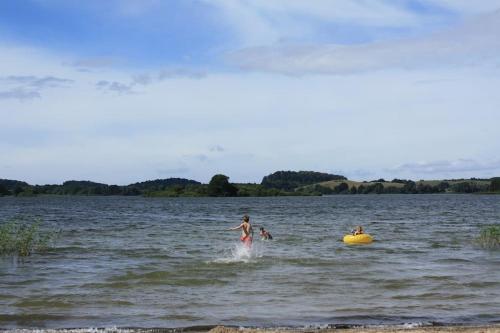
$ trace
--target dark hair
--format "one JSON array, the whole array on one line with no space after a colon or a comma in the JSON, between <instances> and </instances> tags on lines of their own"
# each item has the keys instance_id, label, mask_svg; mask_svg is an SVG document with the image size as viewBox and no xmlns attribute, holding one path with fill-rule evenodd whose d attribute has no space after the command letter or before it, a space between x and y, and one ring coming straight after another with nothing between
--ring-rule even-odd
<instances>
[{"instance_id":1,"label":"dark hair","mask_svg":"<svg viewBox=\"0 0 500 333\"><path fill-rule=\"evenodd\" d=\"M262 227L261 226L259 230L262 231L265 229Z\"/></svg>"},{"instance_id":2,"label":"dark hair","mask_svg":"<svg viewBox=\"0 0 500 333\"><path fill-rule=\"evenodd\" d=\"M244 221L247 222L248 222L250 218L249 217L248 215L244 215L243 218Z\"/></svg>"}]
</instances>

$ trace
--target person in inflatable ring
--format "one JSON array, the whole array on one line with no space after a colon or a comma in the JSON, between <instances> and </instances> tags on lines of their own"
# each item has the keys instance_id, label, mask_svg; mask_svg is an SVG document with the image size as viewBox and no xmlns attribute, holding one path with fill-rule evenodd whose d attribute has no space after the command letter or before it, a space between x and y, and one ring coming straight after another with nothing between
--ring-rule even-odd
<instances>
[{"instance_id":1,"label":"person in inflatable ring","mask_svg":"<svg viewBox=\"0 0 500 333\"><path fill-rule=\"evenodd\" d=\"M355 230L352 231L352 233L354 236L364 234L364 232L362 226L357 226Z\"/></svg>"}]
</instances>

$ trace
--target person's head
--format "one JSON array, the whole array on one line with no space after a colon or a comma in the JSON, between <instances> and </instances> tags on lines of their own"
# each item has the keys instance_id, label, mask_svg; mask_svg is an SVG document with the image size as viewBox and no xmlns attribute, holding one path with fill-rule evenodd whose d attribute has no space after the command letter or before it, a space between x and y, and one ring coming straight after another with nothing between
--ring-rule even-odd
<instances>
[{"instance_id":1,"label":"person's head","mask_svg":"<svg viewBox=\"0 0 500 333\"><path fill-rule=\"evenodd\" d=\"M243 217L243 221L245 222L249 222L250 218L248 215L244 215Z\"/></svg>"},{"instance_id":2,"label":"person's head","mask_svg":"<svg viewBox=\"0 0 500 333\"><path fill-rule=\"evenodd\" d=\"M358 231L362 231L363 230L362 226L357 226L356 229Z\"/></svg>"},{"instance_id":3,"label":"person's head","mask_svg":"<svg viewBox=\"0 0 500 333\"><path fill-rule=\"evenodd\" d=\"M259 230L263 232L264 231L264 227L260 227L260 229Z\"/></svg>"}]
</instances>

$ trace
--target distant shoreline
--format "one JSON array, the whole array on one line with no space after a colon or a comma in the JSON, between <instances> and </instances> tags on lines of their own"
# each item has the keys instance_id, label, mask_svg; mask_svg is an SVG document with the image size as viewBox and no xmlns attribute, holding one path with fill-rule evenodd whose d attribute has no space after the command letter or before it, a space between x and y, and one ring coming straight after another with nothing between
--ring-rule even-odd
<instances>
[{"instance_id":1,"label":"distant shoreline","mask_svg":"<svg viewBox=\"0 0 500 333\"><path fill-rule=\"evenodd\" d=\"M405 179L398 179L386 180L382 178L369 181L360 181L350 180L343 176L312 171L278 171L264 177L260 183L231 183L228 176L220 174L214 175L207 185L196 180L181 178L173 178L149 180L126 185L111 185L84 180L72 180L66 181L61 184L33 185L23 181L4 179L0 179L0 196L72 195L101 196L118 196L173 197L260 197L283 196L312 196L335 195L370 194L420 194L443 193L478 193L491 194L500 193L500 177L486 179L478 178L462 179L420 180L416 181Z\"/></svg>"}]
</instances>

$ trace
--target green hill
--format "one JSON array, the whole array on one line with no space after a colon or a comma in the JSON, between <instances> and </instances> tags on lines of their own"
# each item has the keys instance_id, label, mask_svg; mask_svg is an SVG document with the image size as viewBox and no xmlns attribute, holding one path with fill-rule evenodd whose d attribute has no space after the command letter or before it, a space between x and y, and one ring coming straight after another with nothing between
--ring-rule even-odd
<instances>
[{"instance_id":1,"label":"green hill","mask_svg":"<svg viewBox=\"0 0 500 333\"><path fill-rule=\"evenodd\" d=\"M277 171L263 178L261 184L263 186L266 188L271 188L283 190L287 191L291 191L302 186L323 182L338 180L348 180L343 176L330 174L311 171Z\"/></svg>"}]
</instances>

